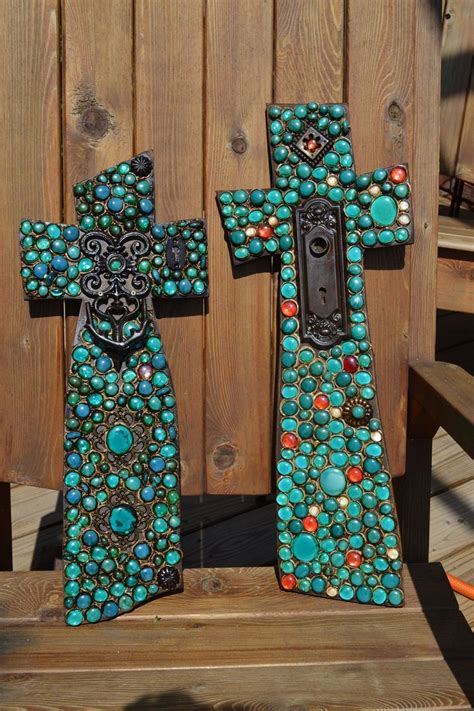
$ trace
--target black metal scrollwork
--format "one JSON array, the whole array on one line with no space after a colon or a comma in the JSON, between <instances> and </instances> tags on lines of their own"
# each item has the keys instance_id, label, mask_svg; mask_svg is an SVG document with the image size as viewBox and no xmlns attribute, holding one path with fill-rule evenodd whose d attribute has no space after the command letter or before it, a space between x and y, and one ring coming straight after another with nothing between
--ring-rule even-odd
<instances>
[{"instance_id":1,"label":"black metal scrollwork","mask_svg":"<svg viewBox=\"0 0 474 711\"><path fill-rule=\"evenodd\" d=\"M93 269L82 276L81 287L84 294L91 300L86 305L87 325L95 340L106 347L121 351L127 350L146 335L150 324L146 311L145 297L151 292L151 284L147 275L138 271L138 261L151 252L151 244L147 236L138 232L129 232L118 238L113 238L99 231L85 233L81 240L81 249L84 256L90 258L93 263Z\"/></svg>"}]
</instances>

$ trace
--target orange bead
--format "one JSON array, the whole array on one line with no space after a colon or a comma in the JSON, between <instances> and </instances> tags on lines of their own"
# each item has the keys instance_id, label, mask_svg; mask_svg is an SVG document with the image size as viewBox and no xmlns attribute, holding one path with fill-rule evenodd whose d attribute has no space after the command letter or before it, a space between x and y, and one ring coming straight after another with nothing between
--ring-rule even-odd
<instances>
[{"instance_id":1,"label":"orange bead","mask_svg":"<svg viewBox=\"0 0 474 711\"><path fill-rule=\"evenodd\" d=\"M298 439L296 435L292 433L288 432L283 434L282 439L281 437L282 444L284 447L292 449L296 448L298 443Z\"/></svg>"},{"instance_id":2,"label":"orange bead","mask_svg":"<svg viewBox=\"0 0 474 711\"><path fill-rule=\"evenodd\" d=\"M309 141L308 139L306 146L306 150L312 153L313 153L316 151L317 147L317 143L314 139L310 139Z\"/></svg>"},{"instance_id":3,"label":"orange bead","mask_svg":"<svg viewBox=\"0 0 474 711\"><path fill-rule=\"evenodd\" d=\"M273 231L271 227L267 225L262 225L258 228L257 233L257 235L261 238L266 240L273 236Z\"/></svg>"},{"instance_id":4,"label":"orange bead","mask_svg":"<svg viewBox=\"0 0 474 711\"><path fill-rule=\"evenodd\" d=\"M348 551L346 555L346 563L351 567L359 567L362 561L362 557L360 553L357 551Z\"/></svg>"},{"instance_id":5,"label":"orange bead","mask_svg":"<svg viewBox=\"0 0 474 711\"><path fill-rule=\"evenodd\" d=\"M361 469L357 467L350 467L348 470L347 475L349 480L353 483L358 483L362 480L363 476L363 473Z\"/></svg>"},{"instance_id":6,"label":"orange bead","mask_svg":"<svg viewBox=\"0 0 474 711\"><path fill-rule=\"evenodd\" d=\"M296 302L292 300L287 300L282 303L281 308L282 313L286 316L289 317L293 316L297 313L298 307Z\"/></svg>"},{"instance_id":7,"label":"orange bead","mask_svg":"<svg viewBox=\"0 0 474 711\"><path fill-rule=\"evenodd\" d=\"M320 410L322 410L328 408L329 404L329 399L326 395L320 394L315 398L314 403L315 407Z\"/></svg>"},{"instance_id":8,"label":"orange bead","mask_svg":"<svg viewBox=\"0 0 474 711\"><path fill-rule=\"evenodd\" d=\"M306 516L303 520L303 525L306 531L312 532L316 531L318 527L318 523L316 519L312 516Z\"/></svg>"},{"instance_id":9,"label":"orange bead","mask_svg":"<svg viewBox=\"0 0 474 711\"><path fill-rule=\"evenodd\" d=\"M287 574L281 577L281 584L284 589L287 590L292 590L295 588L296 584L296 577L291 574Z\"/></svg>"},{"instance_id":10,"label":"orange bead","mask_svg":"<svg viewBox=\"0 0 474 711\"><path fill-rule=\"evenodd\" d=\"M407 173L405 169L401 166L397 166L390 171L389 176L392 182L397 183L401 183L405 181L407 177Z\"/></svg>"}]
</instances>

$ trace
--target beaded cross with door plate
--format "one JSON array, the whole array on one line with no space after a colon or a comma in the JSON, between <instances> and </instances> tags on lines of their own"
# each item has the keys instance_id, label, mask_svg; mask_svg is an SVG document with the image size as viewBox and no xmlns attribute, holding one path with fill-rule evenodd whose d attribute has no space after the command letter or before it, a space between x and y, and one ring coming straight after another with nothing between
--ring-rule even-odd
<instances>
[{"instance_id":1,"label":"beaded cross with door plate","mask_svg":"<svg viewBox=\"0 0 474 711\"><path fill-rule=\"evenodd\" d=\"M409 183L406 166L400 165L357 176L355 171L347 110L344 105L311 103L272 105L266 110L273 187L219 192L217 202L235 266L265 256L280 255L280 342L277 473L278 535L278 567L282 589L378 605L401 606L404 598L401 580L402 558L397 518L377 401L373 351L369 335L364 284L364 250L412 243Z\"/></svg>"}]
</instances>

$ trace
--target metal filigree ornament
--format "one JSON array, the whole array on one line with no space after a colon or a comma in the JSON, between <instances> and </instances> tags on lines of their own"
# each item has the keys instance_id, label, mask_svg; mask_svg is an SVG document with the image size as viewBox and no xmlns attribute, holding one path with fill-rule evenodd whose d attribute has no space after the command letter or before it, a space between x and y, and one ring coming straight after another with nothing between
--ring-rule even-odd
<instances>
[{"instance_id":1,"label":"metal filigree ornament","mask_svg":"<svg viewBox=\"0 0 474 711\"><path fill-rule=\"evenodd\" d=\"M138 272L138 263L152 251L150 241L146 235L136 232L126 233L118 239L114 239L102 232L89 232L82 237L80 247L85 256L93 260L93 269L82 277L81 286L83 293L91 299L86 305L87 324L97 343L121 352L128 350L137 342L143 339L149 328L150 322L146 315L145 298L151 292L151 283L147 275Z\"/></svg>"}]
</instances>

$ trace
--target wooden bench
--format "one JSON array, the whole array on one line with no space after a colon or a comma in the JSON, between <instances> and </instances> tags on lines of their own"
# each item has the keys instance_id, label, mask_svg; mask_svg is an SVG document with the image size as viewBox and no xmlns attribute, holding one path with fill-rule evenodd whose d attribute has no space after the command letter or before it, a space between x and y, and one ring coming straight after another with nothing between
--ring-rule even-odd
<instances>
[{"instance_id":1,"label":"wooden bench","mask_svg":"<svg viewBox=\"0 0 474 711\"><path fill-rule=\"evenodd\" d=\"M474 220L456 217L441 215L439 219L438 254L437 283L437 308L442 309L474 313Z\"/></svg>"}]
</instances>

